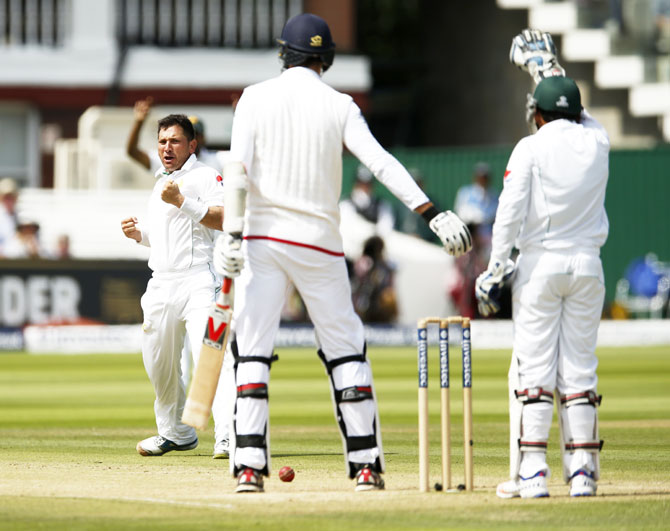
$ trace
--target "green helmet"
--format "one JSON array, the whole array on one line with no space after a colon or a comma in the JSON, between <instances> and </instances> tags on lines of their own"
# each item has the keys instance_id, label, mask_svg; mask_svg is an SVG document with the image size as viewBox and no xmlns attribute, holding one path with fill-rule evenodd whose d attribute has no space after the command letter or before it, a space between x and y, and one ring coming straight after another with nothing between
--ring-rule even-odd
<instances>
[{"instance_id":1,"label":"green helmet","mask_svg":"<svg viewBox=\"0 0 670 531\"><path fill-rule=\"evenodd\" d=\"M536 100L538 108L544 111L561 113L569 115L579 115L582 109L580 90L574 80L568 77L556 76L544 78L536 87L533 97Z\"/></svg>"}]
</instances>

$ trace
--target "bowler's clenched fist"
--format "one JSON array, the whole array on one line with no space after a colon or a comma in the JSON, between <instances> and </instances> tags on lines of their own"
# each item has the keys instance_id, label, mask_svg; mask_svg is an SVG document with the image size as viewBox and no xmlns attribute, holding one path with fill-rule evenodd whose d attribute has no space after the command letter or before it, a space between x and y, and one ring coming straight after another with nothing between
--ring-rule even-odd
<instances>
[{"instance_id":1,"label":"bowler's clenched fist","mask_svg":"<svg viewBox=\"0 0 670 531\"><path fill-rule=\"evenodd\" d=\"M174 181L170 180L166 182L164 187L161 193L161 199L167 203L172 204L178 208L180 208L184 200L184 197L181 193L178 185Z\"/></svg>"},{"instance_id":2,"label":"bowler's clenched fist","mask_svg":"<svg viewBox=\"0 0 670 531\"><path fill-rule=\"evenodd\" d=\"M121 223L123 234L128 238L136 240L138 242L140 242L142 238L141 231L137 227L138 221L136 217L130 217L122 220Z\"/></svg>"}]
</instances>

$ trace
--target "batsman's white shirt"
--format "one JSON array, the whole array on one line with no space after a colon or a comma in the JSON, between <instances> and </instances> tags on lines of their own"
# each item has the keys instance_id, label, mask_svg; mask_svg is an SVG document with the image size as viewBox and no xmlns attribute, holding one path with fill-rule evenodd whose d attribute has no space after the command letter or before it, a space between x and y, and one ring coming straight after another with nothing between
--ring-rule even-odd
<instances>
[{"instance_id":1,"label":"batsman's white shirt","mask_svg":"<svg viewBox=\"0 0 670 531\"><path fill-rule=\"evenodd\" d=\"M245 89L236 108L232 131L230 159L244 162L249 179L245 225L246 264L236 284L234 325L240 356L271 356L288 286L293 283L302 296L316 331L317 344L329 362L349 356L362 354L364 350L364 331L361 319L354 313L339 227L339 205L342 181L342 154L344 145L411 210L429 201L402 165L378 144L351 97L338 92L324 83L316 72L303 67L291 67L277 77ZM349 463L372 463L379 459L383 471L383 455L378 427L376 400L364 400L338 405L348 436L365 437L377 435L376 447L349 451L346 458ZM267 433L268 402L240 396L237 401L237 435ZM368 361L343 363L333 369L332 380L337 390L356 386L373 389L371 367ZM269 382L269 366L255 362L240 362L236 372L237 386ZM237 467L270 468L265 448L246 446L237 449L231 462Z\"/></svg>"},{"instance_id":2,"label":"batsman's white shirt","mask_svg":"<svg viewBox=\"0 0 670 531\"><path fill-rule=\"evenodd\" d=\"M250 185L246 214L245 235L257 235L307 244L338 253L342 253L342 242L339 230L339 205L342 181L342 153L344 144L397 197L409 208L413 209L429 200L402 165L380 146L369 130L359 108L350 96L340 93L323 82L317 73L305 67L291 67L277 77L246 88L237 104L232 131L230 160L241 160L247 169Z\"/></svg>"},{"instance_id":3,"label":"batsman's white shirt","mask_svg":"<svg viewBox=\"0 0 670 531\"><path fill-rule=\"evenodd\" d=\"M597 360L594 352L604 296L604 278L599 253L608 235L608 221L604 205L608 174L609 141L605 130L584 111L581 124L566 120L556 120L543 125L536 134L522 139L515 148L508 163L493 230L492 261L507 259L515 242L520 252L513 288L514 355L519 364L519 384L522 388L540 386L565 392L579 392L595 389Z\"/></svg>"}]
</instances>

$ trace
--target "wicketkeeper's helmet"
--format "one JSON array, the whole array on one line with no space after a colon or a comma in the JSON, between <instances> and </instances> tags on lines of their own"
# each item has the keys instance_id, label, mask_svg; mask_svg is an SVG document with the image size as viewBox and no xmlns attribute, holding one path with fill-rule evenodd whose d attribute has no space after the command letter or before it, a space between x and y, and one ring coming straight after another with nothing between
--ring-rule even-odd
<instances>
[{"instance_id":1,"label":"wicketkeeper's helmet","mask_svg":"<svg viewBox=\"0 0 670 531\"><path fill-rule=\"evenodd\" d=\"M320 17L306 12L295 16L288 20L282 32L281 36L277 41L280 46L279 55L285 67L303 65L309 58L318 58L323 64L324 72L333 64L335 44L332 40L330 29L325 21Z\"/></svg>"}]
</instances>

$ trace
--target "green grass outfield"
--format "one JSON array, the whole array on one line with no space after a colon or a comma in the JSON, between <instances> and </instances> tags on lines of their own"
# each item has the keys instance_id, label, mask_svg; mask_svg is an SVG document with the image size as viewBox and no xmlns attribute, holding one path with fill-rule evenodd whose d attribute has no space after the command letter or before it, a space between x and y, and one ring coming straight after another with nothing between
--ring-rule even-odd
<instances>
[{"instance_id":1,"label":"green grass outfield","mask_svg":"<svg viewBox=\"0 0 670 531\"><path fill-rule=\"evenodd\" d=\"M631 529L670 528L670 347L600 349L600 436L606 441L601 455L602 477L596 498L571 499L561 478L556 423L551 433L549 460L553 470L548 500L501 500L495 497L495 485L508 476L508 445L506 376L510 352L473 350L475 491L471 493L418 492L416 352L413 348L371 348L387 465L385 492L353 493L353 482L345 478L340 437L335 425L327 380L313 349L279 349L270 384L272 475L267 481L265 494L233 494L235 482L228 474L228 460L212 461L213 430L201 433L197 450L146 459L135 452L136 441L154 434L153 394L139 355L0 355L0 529L8 529L288 529L339 529L568 528ZM455 483L463 482L461 396L458 348L452 351L453 470ZM437 349L431 346L431 484L439 480ZM297 470L293 483L280 483L275 472L286 464Z\"/></svg>"}]
</instances>

